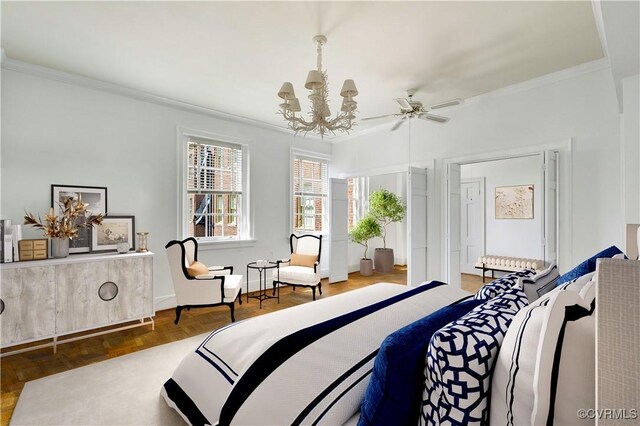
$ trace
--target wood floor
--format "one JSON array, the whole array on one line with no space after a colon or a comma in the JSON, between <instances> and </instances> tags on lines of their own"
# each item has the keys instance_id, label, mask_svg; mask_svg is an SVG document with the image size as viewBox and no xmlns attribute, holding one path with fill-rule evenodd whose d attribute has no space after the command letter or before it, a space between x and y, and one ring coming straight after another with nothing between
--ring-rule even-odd
<instances>
[{"instance_id":1,"label":"wood floor","mask_svg":"<svg viewBox=\"0 0 640 426\"><path fill-rule=\"evenodd\" d=\"M173 342L213 330L230 322L229 309L225 307L195 309L183 312L178 326L172 324L175 318L173 309L158 311L155 317L155 332L150 326L121 331L60 345L55 355L50 347L5 357L0 360L1 370L0 394L1 398L0 426L8 425L18 398L26 382L76 368L163 344ZM235 316L237 321L264 314L300 304L311 302L311 290L298 288L294 293L290 288L282 288L279 305L275 300L266 300L260 310L258 300L252 299L247 303L244 296L242 305L236 304ZM317 297L324 298L380 282L406 284L406 267L396 266L394 272L389 274L376 273L368 278L352 272L347 281L330 284L324 279L322 283L323 295ZM474 292L483 284L478 276L462 274L462 288Z\"/></svg>"}]
</instances>

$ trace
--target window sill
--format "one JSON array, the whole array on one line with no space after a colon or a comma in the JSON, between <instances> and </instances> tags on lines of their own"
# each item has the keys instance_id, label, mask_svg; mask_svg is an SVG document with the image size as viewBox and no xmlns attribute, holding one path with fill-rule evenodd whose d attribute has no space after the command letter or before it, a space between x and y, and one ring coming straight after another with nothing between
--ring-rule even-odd
<instances>
[{"instance_id":1,"label":"window sill","mask_svg":"<svg viewBox=\"0 0 640 426\"><path fill-rule=\"evenodd\" d=\"M204 241L198 240L198 244L199 250L208 250L227 249L238 248L251 247L256 244L257 240L253 239L248 239L246 240L236 240Z\"/></svg>"}]
</instances>

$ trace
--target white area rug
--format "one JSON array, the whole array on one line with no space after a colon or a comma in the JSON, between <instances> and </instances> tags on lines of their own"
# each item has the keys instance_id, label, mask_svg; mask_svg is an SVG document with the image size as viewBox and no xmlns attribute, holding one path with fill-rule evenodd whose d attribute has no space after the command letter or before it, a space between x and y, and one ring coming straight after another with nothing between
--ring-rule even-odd
<instances>
[{"instance_id":1,"label":"white area rug","mask_svg":"<svg viewBox=\"0 0 640 426\"><path fill-rule=\"evenodd\" d=\"M10 423L12 425L184 425L182 418L173 410L168 407L160 395L160 389L186 354L197 346L207 334L203 334L185 340L163 345L120 357L28 382L21 393Z\"/></svg>"}]
</instances>

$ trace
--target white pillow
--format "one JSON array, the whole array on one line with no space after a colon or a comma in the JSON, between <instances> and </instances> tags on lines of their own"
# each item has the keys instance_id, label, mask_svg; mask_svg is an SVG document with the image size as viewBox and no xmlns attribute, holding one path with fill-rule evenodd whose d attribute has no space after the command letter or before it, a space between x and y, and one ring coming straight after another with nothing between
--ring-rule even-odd
<instances>
[{"instance_id":1,"label":"white pillow","mask_svg":"<svg viewBox=\"0 0 640 426\"><path fill-rule=\"evenodd\" d=\"M566 291L571 291L576 293L580 293L582 289L590 283L595 281L596 277L596 271L586 274L559 286L556 291L568 290Z\"/></svg>"},{"instance_id":2,"label":"white pillow","mask_svg":"<svg viewBox=\"0 0 640 426\"><path fill-rule=\"evenodd\" d=\"M577 418L578 409L595 408L595 317L593 310L595 302L589 308L577 292L569 291L555 291L547 294L516 314L506 334L496 363L492 381L490 424L522 425L533 424L593 424L593 420Z\"/></svg>"}]
</instances>

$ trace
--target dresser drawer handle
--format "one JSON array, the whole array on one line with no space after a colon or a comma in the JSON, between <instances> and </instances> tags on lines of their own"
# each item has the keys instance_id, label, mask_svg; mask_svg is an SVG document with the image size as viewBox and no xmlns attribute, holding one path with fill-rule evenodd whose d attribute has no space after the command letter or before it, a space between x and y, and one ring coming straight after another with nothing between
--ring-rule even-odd
<instances>
[{"instance_id":1,"label":"dresser drawer handle","mask_svg":"<svg viewBox=\"0 0 640 426\"><path fill-rule=\"evenodd\" d=\"M118 292L118 287L115 283L110 281L106 281L99 287L98 294L101 300L106 301L111 301L117 296Z\"/></svg>"},{"instance_id":2,"label":"dresser drawer handle","mask_svg":"<svg viewBox=\"0 0 640 426\"><path fill-rule=\"evenodd\" d=\"M0 315L4 312L5 308L5 304L3 300L1 298L0 301Z\"/></svg>"}]
</instances>

